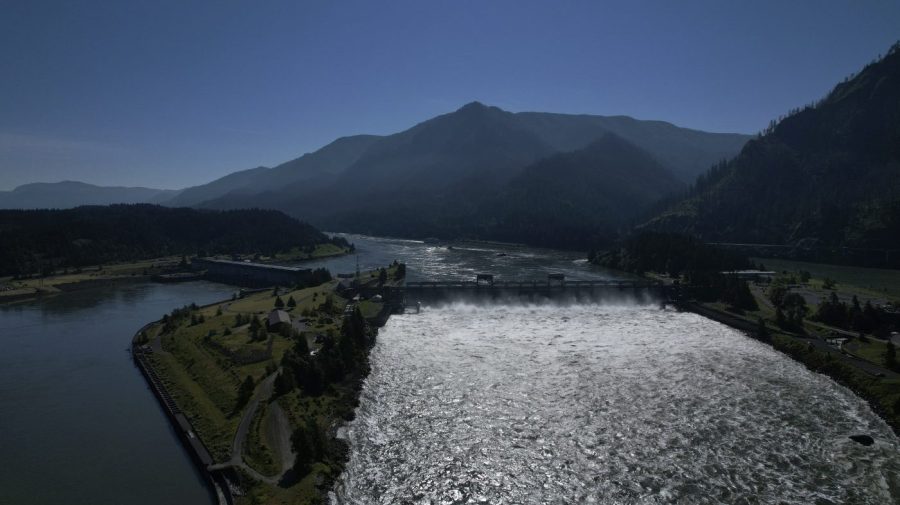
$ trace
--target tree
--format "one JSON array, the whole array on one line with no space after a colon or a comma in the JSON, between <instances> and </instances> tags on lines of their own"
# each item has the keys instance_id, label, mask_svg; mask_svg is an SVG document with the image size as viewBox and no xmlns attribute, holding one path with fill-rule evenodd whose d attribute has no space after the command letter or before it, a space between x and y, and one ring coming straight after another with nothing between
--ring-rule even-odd
<instances>
[{"instance_id":1,"label":"tree","mask_svg":"<svg viewBox=\"0 0 900 505\"><path fill-rule=\"evenodd\" d=\"M823 282L823 288L827 290L833 290L836 286L837 283L833 279L826 277Z\"/></svg>"},{"instance_id":2,"label":"tree","mask_svg":"<svg viewBox=\"0 0 900 505\"><path fill-rule=\"evenodd\" d=\"M776 307L775 318L776 316L776 323L779 328L786 329L788 326L788 322L784 314L784 313L780 307Z\"/></svg>"},{"instance_id":3,"label":"tree","mask_svg":"<svg viewBox=\"0 0 900 505\"><path fill-rule=\"evenodd\" d=\"M800 295L796 293L788 293L785 297L783 303L785 314L789 323L795 331L803 331L803 320L806 316L808 312L808 308L805 299Z\"/></svg>"},{"instance_id":4,"label":"tree","mask_svg":"<svg viewBox=\"0 0 900 505\"><path fill-rule=\"evenodd\" d=\"M386 269L382 267L382 268L379 269L378 279L378 283L380 287L381 286L387 281L387 274Z\"/></svg>"},{"instance_id":5,"label":"tree","mask_svg":"<svg viewBox=\"0 0 900 505\"><path fill-rule=\"evenodd\" d=\"M296 306L296 302L292 295L290 296L287 302L287 307L291 308L295 308Z\"/></svg>"},{"instance_id":6,"label":"tree","mask_svg":"<svg viewBox=\"0 0 900 505\"><path fill-rule=\"evenodd\" d=\"M896 350L895 346L892 341L889 340L886 345L886 350L884 356L884 363L886 367L892 370L898 370L898 364L896 354Z\"/></svg>"},{"instance_id":7,"label":"tree","mask_svg":"<svg viewBox=\"0 0 900 505\"><path fill-rule=\"evenodd\" d=\"M238 391L238 395L233 414L237 414L249 401L253 394L255 388L255 384L251 375L247 375L245 379L241 384Z\"/></svg>"},{"instance_id":8,"label":"tree","mask_svg":"<svg viewBox=\"0 0 900 505\"><path fill-rule=\"evenodd\" d=\"M783 306L785 296L787 295L788 291L787 287L780 283L776 283L769 287L768 296L773 305L777 308L779 308Z\"/></svg>"},{"instance_id":9,"label":"tree","mask_svg":"<svg viewBox=\"0 0 900 505\"><path fill-rule=\"evenodd\" d=\"M759 337L765 338L769 336L769 332L764 319L762 317L758 317L757 324L757 333Z\"/></svg>"},{"instance_id":10,"label":"tree","mask_svg":"<svg viewBox=\"0 0 900 505\"><path fill-rule=\"evenodd\" d=\"M280 309L284 308L285 304L283 300L282 300L280 296L276 296L276 300L274 305L276 309Z\"/></svg>"}]
</instances>

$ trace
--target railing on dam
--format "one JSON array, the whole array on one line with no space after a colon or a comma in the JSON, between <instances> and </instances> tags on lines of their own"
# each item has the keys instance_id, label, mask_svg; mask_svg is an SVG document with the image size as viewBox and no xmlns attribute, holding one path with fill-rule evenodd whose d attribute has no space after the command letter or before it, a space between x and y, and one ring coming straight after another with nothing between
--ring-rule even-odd
<instances>
[{"instance_id":1,"label":"railing on dam","mask_svg":"<svg viewBox=\"0 0 900 505\"><path fill-rule=\"evenodd\" d=\"M403 287L407 291L448 289L449 290L472 289L488 290L497 289L537 289L544 290L551 289L556 290L594 288L612 288L627 289L662 288L662 284L634 281L606 281L584 280L570 280L557 283L553 283L541 280L513 280L509 281L497 281L490 283L480 283L476 281L407 281Z\"/></svg>"},{"instance_id":2,"label":"railing on dam","mask_svg":"<svg viewBox=\"0 0 900 505\"><path fill-rule=\"evenodd\" d=\"M422 301L429 301L455 299L505 299L510 297L532 301L547 299L601 300L623 296L644 299L648 297L664 301L671 301L676 295L674 288L660 283L638 280L566 280L561 274L551 274L547 279L537 280L494 280L492 275L481 274L474 280L452 280L410 281L401 286L394 287L384 292L386 300L397 308Z\"/></svg>"}]
</instances>

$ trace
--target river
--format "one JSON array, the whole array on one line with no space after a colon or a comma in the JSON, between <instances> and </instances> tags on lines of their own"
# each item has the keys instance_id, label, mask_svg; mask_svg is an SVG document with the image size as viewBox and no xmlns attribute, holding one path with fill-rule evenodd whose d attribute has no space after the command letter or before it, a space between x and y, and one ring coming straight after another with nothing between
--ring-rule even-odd
<instances>
[{"instance_id":1,"label":"river","mask_svg":"<svg viewBox=\"0 0 900 505\"><path fill-rule=\"evenodd\" d=\"M892 504L900 498L900 444L887 425L850 391L731 328L693 314L661 310L657 307L624 303L603 305L477 306L458 304L426 308L420 313L392 317L379 335L355 420L344 430L351 447L350 461L331 500L339 504L456 504L477 503L554 504L583 503L624 504ZM872 434L877 444L866 448L847 438L858 433Z\"/></svg>"},{"instance_id":2,"label":"river","mask_svg":"<svg viewBox=\"0 0 900 505\"><path fill-rule=\"evenodd\" d=\"M820 503L854 503L882 503L888 486L897 487L897 440L867 406L847 391L736 332L696 316L637 306L516 307L455 305L392 318L382 331L372 355L373 373L366 382L358 417L345 431L351 442L351 460L333 501L341 503L462 503L483 498L489 503L547 503L597 500L610 503L666 502L677 496L712 496L710 503L738 503L749 488L769 492L781 485L796 504L816 482L821 488ZM214 283L156 284L137 281L0 307L0 504L211 504L209 493L127 352L134 331L175 307L194 302L201 304L229 297L234 288ZM611 279L618 275L586 263L581 254L483 243L453 244L451 248L412 241L350 236L359 254L304 263L342 273L382 266L396 259L407 263L409 278L459 279L490 272L501 278L541 278L552 272L580 279ZM875 435L879 444L868 449L848 442L845 435L858 431Z\"/></svg>"},{"instance_id":3,"label":"river","mask_svg":"<svg viewBox=\"0 0 900 505\"><path fill-rule=\"evenodd\" d=\"M160 284L140 282L92 289L0 307L0 504L54 505L59 504L174 504L211 503L211 495L129 355L131 337L140 327L176 307L193 302L200 304L226 298L235 288L212 283Z\"/></svg>"},{"instance_id":4,"label":"river","mask_svg":"<svg viewBox=\"0 0 900 505\"><path fill-rule=\"evenodd\" d=\"M0 305L0 499L0 504L48 504L91 505L212 503L212 498L142 377L132 363L128 350L132 336L140 327L176 307L194 302L204 304L229 297L236 288L207 282L168 284L136 282L82 290L39 300ZM354 272L357 258L362 269L381 267L395 260L408 262L410 278L432 277L455 278L489 270L506 277L542 275L548 271L558 271L584 278L607 278L612 274L587 264L581 254L498 245L459 244L452 249L410 241L357 236L346 236L358 246L356 255L306 262L304 266L328 268L334 272Z\"/></svg>"}]
</instances>

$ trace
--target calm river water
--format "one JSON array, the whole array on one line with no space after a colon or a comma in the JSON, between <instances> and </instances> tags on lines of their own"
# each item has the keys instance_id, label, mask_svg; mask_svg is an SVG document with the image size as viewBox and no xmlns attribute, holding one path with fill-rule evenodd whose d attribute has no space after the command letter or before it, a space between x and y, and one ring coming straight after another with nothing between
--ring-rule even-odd
<instances>
[{"instance_id":1,"label":"calm river water","mask_svg":"<svg viewBox=\"0 0 900 505\"><path fill-rule=\"evenodd\" d=\"M789 503L890 503L897 498L898 442L866 405L842 388L729 329L695 316L636 306L521 307L452 305L390 319L372 353L373 372L365 386L359 415L346 432L352 443L351 461L333 500L339 503L598 503L766 503L782 499ZM125 284L0 307L0 504L206 504L212 500L127 352L131 336L139 327L178 306L227 298L235 288L204 281L177 285ZM587 264L581 254L484 244L454 244L452 249L409 241L348 236L357 245L360 268L374 268L398 259L407 263L410 278L469 278L484 271L505 278L541 278L551 271L582 279L612 278L614 274ZM356 255L310 263L339 273L355 270ZM874 434L878 444L868 449L848 442L845 435L859 432Z\"/></svg>"}]
</instances>

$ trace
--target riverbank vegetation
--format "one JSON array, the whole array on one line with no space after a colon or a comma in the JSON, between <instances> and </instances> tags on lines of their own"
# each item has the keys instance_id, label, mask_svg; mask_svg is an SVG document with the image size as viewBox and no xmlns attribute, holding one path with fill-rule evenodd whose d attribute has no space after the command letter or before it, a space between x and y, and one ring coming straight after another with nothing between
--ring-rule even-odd
<instances>
[{"instance_id":1,"label":"riverbank vegetation","mask_svg":"<svg viewBox=\"0 0 900 505\"><path fill-rule=\"evenodd\" d=\"M852 278L844 277L840 284L829 278L818 278L804 270L762 275L750 275L752 282L743 280L731 272L754 267L753 262L731 251L718 249L693 238L674 234L644 232L607 251L592 252L589 258L593 263L642 275L675 286L683 308L702 307L702 314L743 330L765 341L814 370L826 374L851 388L868 401L896 431L900 432L900 375L894 347L890 341L891 333L900 330L900 317L895 300L858 298L865 291L852 284ZM842 289L853 295L841 294Z\"/></svg>"},{"instance_id":2,"label":"riverbank vegetation","mask_svg":"<svg viewBox=\"0 0 900 505\"><path fill-rule=\"evenodd\" d=\"M232 254L274 256L280 254L302 254L305 258L351 249L350 245L342 237L329 237L311 226L277 211L255 209L216 211L138 204L132 205L90 206L61 210L0 210L0 275L19 277L51 275L61 270L83 269L111 263L130 262L164 256ZM319 248L327 243L335 247Z\"/></svg>"},{"instance_id":3,"label":"riverbank vegetation","mask_svg":"<svg viewBox=\"0 0 900 505\"><path fill-rule=\"evenodd\" d=\"M180 256L168 256L132 262L107 264L90 267L63 268L55 270L51 275L17 276L0 276L0 303L29 299L39 296L55 294L124 281L143 279L179 269L184 258Z\"/></svg>"},{"instance_id":4,"label":"riverbank vegetation","mask_svg":"<svg viewBox=\"0 0 900 505\"><path fill-rule=\"evenodd\" d=\"M330 281L314 287L266 289L205 307L190 306L174 309L144 331L136 343L150 349L151 363L177 405L186 416L220 468L228 469L239 493L236 497L238 504L295 503L317 503L343 467L348 448L334 436L339 425L352 418L363 379L368 372L368 349L374 341L375 329L352 299L359 290L402 281L402 266L396 263L389 268L366 272L349 284ZM368 315L381 314L383 302L369 299L364 301Z\"/></svg>"}]
</instances>

